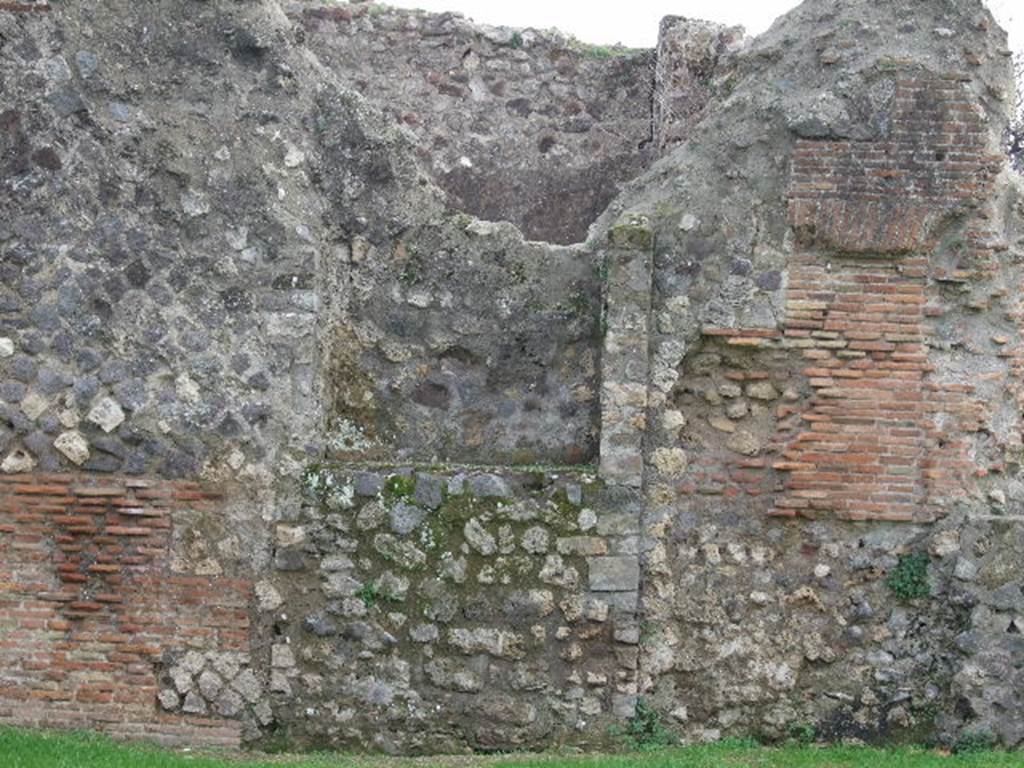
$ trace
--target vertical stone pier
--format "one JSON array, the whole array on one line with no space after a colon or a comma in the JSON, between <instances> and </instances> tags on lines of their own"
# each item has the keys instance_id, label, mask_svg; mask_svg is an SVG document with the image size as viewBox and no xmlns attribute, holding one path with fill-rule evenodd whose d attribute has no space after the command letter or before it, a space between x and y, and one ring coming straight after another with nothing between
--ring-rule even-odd
<instances>
[{"instance_id":1,"label":"vertical stone pier","mask_svg":"<svg viewBox=\"0 0 1024 768\"><path fill-rule=\"evenodd\" d=\"M615 503L610 506L615 512L605 512L604 526L612 537L610 554L589 559L589 589L611 604L616 611L614 636L621 678L613 704L614 715L629 718L635 709L637 687L636 676L639 638L638 601L640 578L639 542L644 474L644 436L647 421L649 360L648 353L654 240L648 217L626 213L610 231L602 262L605 270L602 363L600 473Z\"/></svg>"}]
</instances>

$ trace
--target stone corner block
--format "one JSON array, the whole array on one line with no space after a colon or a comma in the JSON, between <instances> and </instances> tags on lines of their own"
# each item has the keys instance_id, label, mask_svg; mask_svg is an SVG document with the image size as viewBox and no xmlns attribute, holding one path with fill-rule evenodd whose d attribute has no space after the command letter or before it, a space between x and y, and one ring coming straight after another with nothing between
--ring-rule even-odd
<instances>
[{"instance_id":1,"label":"stone corner block","mask_svg":"<svg viewBox=\"0 0 1024 768\"><path fill-rule=\"evenodd\" d=\"M596 592L636 592L639 588L640 571L638 559L634 556L601 556L588 558L589 580L589 588Z\"/></svg>"},{"instance_id":2,"label":"stone corner block","mask_svg":"<svg viewBox=\"0 0 1024 768\"><path fill-rule=\"evenodd\" d=\"M613 247L631 250L650 250L653 246L654 234L648 217L642 214L634 213L626 213L621 216L609 230L608 235L609 242Z\"/></svg>"}]
</instances>

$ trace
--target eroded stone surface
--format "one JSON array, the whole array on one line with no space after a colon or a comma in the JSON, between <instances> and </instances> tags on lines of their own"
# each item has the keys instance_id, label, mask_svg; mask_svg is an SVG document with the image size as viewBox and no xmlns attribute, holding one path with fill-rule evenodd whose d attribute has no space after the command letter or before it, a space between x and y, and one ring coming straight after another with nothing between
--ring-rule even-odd
<instances>
[{"instance_id":1,"label":"eroded stone surface","mask_svg":"<svg viewBox=\"0 0 1024 768\"><path fill-rule=\"evenodd\" d=\"M117 401L109 397L104 397L96 402L87 414L87 419L101 428L104 432L109 433L122 424L125 419L125 413Z\"/></svg>"},{"instance_id":2,"label":"eroded stone surface","mask_svg":"<svg viewBox=\"0 0 1024 768\"><path fill-rule=\"evenodd\" d=\"M81 433L75 430L72 430L61 433L53 442L53 446L71 462L76 465L83 465L90 455L89 443Z\"/></svg>"}]
</instances>

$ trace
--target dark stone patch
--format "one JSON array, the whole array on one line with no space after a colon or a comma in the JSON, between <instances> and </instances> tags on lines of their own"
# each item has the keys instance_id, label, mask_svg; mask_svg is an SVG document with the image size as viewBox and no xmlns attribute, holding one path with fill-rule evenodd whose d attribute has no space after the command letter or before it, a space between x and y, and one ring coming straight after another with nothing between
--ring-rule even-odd
<instances>
[{"instance_id":1,"label":"dark stone patch","mask_svg":"<svg viewBox=\"0 0 1024 768\"><path fill-rule=\"evenodd\" d=\"M231 43L231 54L234 59L247 66L260 67L264 64L268 50L267 46L260 41L251 31L244 29L234 29L230 35Z\"/></svg>"},{"instance_id":2,"label":"dark stone patch","mask_svg":"<svg viewBox=\"0 0 1024 768\"><path fill-rule=\"evenodd\" d=\"M91 348L86 347L78 350L75 356L75 361L78 368L81 372L86 373L96 370L102 362L102 357L99 352Z\"/></svg>"},{"instance_id":3,"label":"dark stone patch","mask_svg":"<svg viewBox=\"0 0 1024 768\"><path fill-rule=\"evenodd\" d=\"M239 376L243 375L250 365L250 358L248 354L242 353L237 353L232 356L230 364L231 364L231 369Z\"/></svg>"},{"instance_id":4,"label":"dark stone patch","mask_svg":"<svg viewBox=\"0 0 1024 768\"><path fill-rule=\"evenodd\" d=\"M464 98L466 94L466 89L451 83L444 83L442 82L436 86L438 91L442 94L456 98Z\"/></svg>"},{"instance_id":5,"label":"dark stone patch","mask_svg":"<svg viewBox=\"0 0 1024 768\"><path fill-rule=\"evenodd\" d=\"M305 569L305 559L304 555L300 550L294 549L280 549L275 554L275 568L280 571L291 572L301 571Z\"/></svg>"},{"instance_id":6,"label":"dark stone patch","mask_svg":"<svg viewBox=\"0 0 1024 768\"><path fill-rule=\"evenodd\" d=\"M27 353L31 355L38 355L44 352L46 348L46 344L43 336L35 331L30 331L21 335L20 342L21 348Z\"/></svg>"},{"instance_id":7,"label":"dark stone patch","mask_svg":"<svg viewBox=\"0 0 1024 768\"><path fill-rule=\"evenodd\" d=\"M80 50L75 55L75 62L81 77L86 79L92 76L96 71L98 67L98 57L93 52L85 50Z\"/></svg>"},{"instance_id":8,"label":"dark stone patch","mask_svg":"<svg viewBox=\"0 0 1024 768\"><path fill-rule=\"evenodd\" d=\"M416 387L411 398L416 402L427 407L446 410L450 407L451 395L448 389L443 385L428 381L424 381Z\"/></svg>"},{"instance_id":9,"label":"dark stone patch","mask_svg":"<svg viewBox=\"0 0 1024 768\"><path fill-rule=\"evenodd\" d=\"M52 147L44 147L35 151L32 155L32 161L39 167L51 171L58 171L62 169L63 165L60 158Z\"/></svg>"},{"instance_id":10,"label":"dark stone patch","mask_svg":"<svg viewBox=\"0 0 1024 768\"><path fill-rule=\"evenodd\" d=\"M107 435L98 435L91 438L90 442L92 448L120 459L124 457L125 453L125 446L117 439Z\"/></svg>"},{"instance_id":11,"label":"dark stone patch","mask_svg":"<svg viewBox=\"0 0 1024 768\"><path fill-rule=\"evenodd\" d=\"M259 371L248 378L247 383L251 388L260 391L265 391L270 388L270 379L268 375L265 371Z\"/></svg>"},{"instance_id":12,"label":"dark stone patch","mask_svg":"<svg viewBox=\"0 0 1024 768\"><path fill-rule=\"evenodd\" d=\"M313 287L315 278L313 274L309 273L288 273L275 277L272 283L272 288L279 290L306 290Z\"/></svg>"},{"instance_id":13,"label":"dark stone patch","mask_svg":"<svg viewBox=\"0 0 1024 768\"><path fill-rule=\"evenodd\" d=\"M337 627L333 621L325 616L321 613L315 613L306 617L303 621L303 629L308 632L318 637L324 637L333 635L337 633Z\"/></svg>"},{"instance_id":14,"label":"dark stone patch","mask_svg":"<svg viewBox=\"0 0 1024 768\"><path fill-rule=\"evenodd\" d=\"M750 261L746 259L734 259L730 270L731 274L739 276L749 276L752 270L752 265Z\"/></svg>"},{"instance_id":15,"label":"dark stone patch","mask_svg":"<svg viewBox=\"0 0 1024 768\"><path fill-rule=\"evenodd\" d=\"M103 365L100 370L99 377L101 382L108 385L123 381L128 375L128 367L125 362L118 360L112 360Z\"/></svg>"},{"instance_id":16,"label":"dark stone patch","mask_svg":"<svg viewBox=\"0 0 1024 768\"><path fill-rule=\"evenodd\" d=\"M137 259L127 266L124 270L124 275L128 282L133 288L140 289L145 287L151 278L151 273L143 260Z\"/></svg>"},{"instance_id":17,"label":"dark stone patch","mask_svg":"<svg viewBox=\"0 0 1024 768\"><path fill-rule=\"evenodd\" d=\"M520 117L528 117L532 110L530 101L525 98L517 98L506 102L506 108L510 115L516 115Z\"/></svg>"},{"instance_id":18,"label":"dark stone patch","mask_svg":"<svg viewBox=\"0 0 1024 768\"><path fill-rule=\"evenodd\" d=\"M242 426L235 416L229 413L225 417L220 423L217 428L218 433L224 437L236 437L242 433Z\"/></svg>"},{"instance_id":19,"label":"dark stone patch","mask_svg":"<svg viewBox=\"0 0 1024 768\"><path fill-rule=\"evenodd\" d=\"M104 282L104 289L110 299L115 303L120 300L126 290L124 282L118 274L109 274Z\"/></svg>"},{"instance_id":20,"label":"dark stone patch","mask_svg":"<svg viewBox=\"0 0 1024 768\"><path fill-rule=\"evenodd\" d=\"M371 497L375 496L381 492L383 488L383 479L380 474L369 472L359 472L354 479L354 488L357 495Z\"/></svg>"},{"instance_id":21,"label":"dark stone patch","mask_svg":"<svg viewBox=\"0 0 1024 768\"><path fill-rule=\"evenodd\" d=\"M220 296L224 306L229 312L242 312L252 310L252 300L249 294L243 289L239 287L232 287L221 292Z\"/></svg>"},{"instance_id":22,"label":"dark stone patch","mask_svg":"<svg viewBox=\"0 0 1024 768\"><path fill-rule=\"evenodd\" d=\"M242 416L250 426L259 427L264 426L268 421L271 414L270 406L264 403L249 403L242 407Z\"/></svg>"},{"instance_id":23,"label":"dark stone patch","mask_svg":"<svg viewBox=\"0 0 1024 768\"><path fill-rule=\"evenodd\" d=\"M97 378L91 375L76 377L72 387L77 400L85 402L90 401L98 392L100 388L100 384Z\"/></svg>"},{"instance_id":24,"label":"dark stone patch","mask_svg":"<svg viewBox=\"0 0 1024 768\"><path fill-rule=\"evenodd\" d=\"M5 374L12 379L20 382L29 383L35 380L40 366L28 356L19 355L10 359L5 368Z\"/></svg>"},{"instance_id":25,"label":"dark stone patch","mask_svg":"<svg viewBox=\"0 0 1024 768\"><path fill-rule=\"evenodd\" d=\"M445 482L442 478L432 475L421 473L417 475L416 487L413 496L413 501L419 505L433 509L437 508L443 503Z\"/></svg>"},{"instance_id":26,"label":"dark stone patch","mask_svg":"<svg viewBox=\"0 0 1024 768\"><path fill-rule=\"evenodd\" d=\"M712 254L713 250L713 245L711 241L705 238L699 237L695 237L690 240L687 249L688 254L698 261L702 261Z\"/></svg>"},{"instance_id":27,"label":"dark stone patch","mask_svg":"<svg viewBox=\"0 0 1024 768\"><path fill-rule=\"evenodd\" d=\"M757 286L764 290L778 290L781 286L781 273L776 270L771 270L759 274L755 281Z\"/></svg>"},{"instance_id":28,"label":"dark stone patch","mask_svg":"<svg viewBox=\"0 0 1024 768\"><path fill-rule=\"evenodd\" d=\"M87 108L79 93L72 86L65 86L55 91L46 98L60 118L65 118L77 113L86 112Z\"/></svg>"},{"instance_id":29,"label":"dark stone patch","mask_svg":"<svg viewBox=\"0 0 1024 768\"><path fill-rule=\"evenodd\" d=\"M48 366L42 366L39 372L38 379L38 387L44 394L53 395L63 390L70 384L70 380L62 373Z\"/></svg>"},{"instance_id":30,"label":"dark stone patch","mask_svg":"<svg viewBox=\"0 0 1024 768\"><path fill-rule=\"evenodd\" d=\"M149 394L144 380L134 378L118 383L113 389L114 395L123 407L130 410L137 410L144 406L148 400Z\"/></svg>"}]
</instances>

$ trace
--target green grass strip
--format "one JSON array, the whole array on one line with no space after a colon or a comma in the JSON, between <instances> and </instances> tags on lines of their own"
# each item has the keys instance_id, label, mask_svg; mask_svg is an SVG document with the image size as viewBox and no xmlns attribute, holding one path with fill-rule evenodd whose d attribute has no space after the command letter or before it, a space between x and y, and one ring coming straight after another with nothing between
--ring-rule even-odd
<instances>
[{"instance_id":1,"label":"green grass strip","mask_svg":"<svg viewBox=\"0 0 1024 768\"><path fill-rule=\"evenodd\" d=\"M267 756L251 753L183 752L146 745L123 744L95 734L38 732L0 727L0 765L4 768L267 768L271 766L299 768L541 768L1007 768L1024 766L1024 752L991 751L954 755L913 747L888 749L804 746L761 747L742 742L724 742L715 744L636 753L582 756L556 753L531 755L449 756L414 758L397 758L332 754Z\"/></svg>"}]
</instances>

